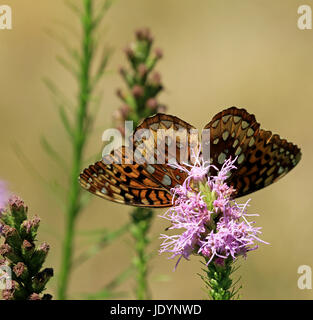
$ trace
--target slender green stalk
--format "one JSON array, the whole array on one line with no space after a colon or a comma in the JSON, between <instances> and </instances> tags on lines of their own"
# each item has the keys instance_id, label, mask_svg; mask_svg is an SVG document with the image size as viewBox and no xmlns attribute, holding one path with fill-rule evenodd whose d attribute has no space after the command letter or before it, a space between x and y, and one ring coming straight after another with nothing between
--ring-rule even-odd
<instances>
[{"instance_id":1,"label":"slender green stalk","mask_svg":"<svg viewBox=\"0 0 313 320\"><path fill-rule=\"evenodd\" d=\"M58 298L62 300L67 298L67 291L72 264L73 248L73 242L75 234L75 229L76 219L80 209L80 197L81 189L77 181L82 165L83 157L83 153L86 137L86 130L88 125L87 120L87 112L90 100L90 69L92 57L92 47L93 43L92 32L93 27L92 10L92 0L83 0L83 6L84 12L82 17L83 25L82 54L80 66L79 106L75 126L73 133L73 152L71 178L70 183L66 214L66 228L63 246L63 251L62 260L59 278Z\"/></svg>"},{"instance_id":2,"label":"slender green stalk","mask_svg":"<svg viewBox=\"0 0 313 320\"><path fill-rule=\"evenodd\" d=\"M150 241L149 242L148 234L151 224L153 217L153 211L141 208L136 208L132 214L132 220L131 233L135 241L135 249L136 255L133 260L133 263L137 271L136 276L136 281L137 285L136 290L136 299L141 300L148 299L148 286L147 281L148 265L149 257L147 253L147 247Z\"/></svg>"}]
</instances>

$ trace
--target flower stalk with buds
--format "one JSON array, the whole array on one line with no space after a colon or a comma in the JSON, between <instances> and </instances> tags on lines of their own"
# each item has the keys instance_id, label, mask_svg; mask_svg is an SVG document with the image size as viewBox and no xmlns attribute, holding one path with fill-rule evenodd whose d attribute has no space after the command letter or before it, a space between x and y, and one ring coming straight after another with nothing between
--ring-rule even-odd
<instances>
[{"instance_id":1,"label":"flower stalk with buds","mask_svg":"<svg viewBox=\"0 0 313 320\"><path fill-rule=\"evenodd\" d=\"M149 29L140 29L136 31L136 41L125 49L125 53L130 66L129 70L123 67L121 67L119 71L127 87L127 92L120 89L117 90L117 95L122 102L122 106L114 112L113 119L116 127L124 134L124 120L133 120L135 127L142 119L159 112L166 112L166 107L157 101L157 95L163 90L160 73L153 71L157 63L163 56L161 49L157 48L151 53L152 49L153 39L150 33Z\"/></svg>"},{"instance_id":2,"label":"flower stalk with buds","mask_svg":"<svg viewBox=\"0 0 313 320\"><path fill-rule=\"evenodd\" d=\"M130 66L129 70L121 66L119 71L126 85L128 90L124 91L120 89L117 90L117 95L123 103L121 107L114 112L113 117L115 125L125 137L125 120L132 120L135 128L141 120L158 112L166 112L166 107L158 102L157 95L162 91L163 87L160 74L154 71L156 65L163 55L161 49L156 49L151 53L152 49L153 39L148 29L140 29L136 31L136 41L125 49L125 53ZM148 209L137 208L131 213L132 223L130 230L135 242L135 249L136 255L133 261L136 271L136 299L148 299L148 287L147 280L149 256L146 251L149 241L148 234L153 217L153 211Z\"/></svg>"},{"instance_id":3,"label":"flower stalk with buds","mask_svg":"<svg viewBox=\"0 0 313 320\"><path fill-rule=\"evenodd\" d=\"M0 247L0 254L3 258L1 261L1 267L5 266L10 268L12 277L11 288L7 288L1 292L4 300L45 300L53 298L48 294L43 294L47 283L53 275L53 268L42 268L50 248L46 242L36 246L36 238L40 220L37 216L30 220L27 215L28 209L23 200L14 195L9 198L7 208L2 210L0 218L0 235L4 238L4 242Z\"/></svg>"}]
</instances>

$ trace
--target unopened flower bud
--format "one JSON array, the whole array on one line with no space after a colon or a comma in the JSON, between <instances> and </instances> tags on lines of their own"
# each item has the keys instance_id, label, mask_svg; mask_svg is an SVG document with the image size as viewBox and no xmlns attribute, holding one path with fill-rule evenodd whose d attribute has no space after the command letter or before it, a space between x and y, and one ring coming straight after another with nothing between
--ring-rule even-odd
<instances>
[{"instance_id":1,"label":"unopened flower bud","mask_svg":"<svg viewBox=\"0 0 313 320\"><path fill-rule=\"evenodd\" d=\"M10 252L12 251L12 249L8 244L4 244L0 246L0 255L5 256Z\"/></svg>"},{"instance_id":2,"label":"unopened flower bud","mask_svg":"<svg viewBox=\"0 0 313 320\"><path fill-rule=\"evenodd\" d=\"M138 66L138 73L141 78L142 78L146 75L148 70L147 69L146 65L142 63Z\"/></svg>"},{"instance_id":3,"label":"unopened flower bud","mask_svg":"<svg viewBox=\"0 0 313 320\"><path fill-rule=\"evenodd\" d=\"M158 72L154 72L151 77L150 79L150 83L155 86L160 86L161 84L161 76Z\"/></svg>"},{"instance_id":4,"label":"unopened flower bud","mask_svg":"<svg viewBox=\"0 0 313 320\"><path fill-rule=\"evenodd\" d=\"M149 29L147 28L143 28L136 30L135 34L137 39L137 40L142 41L146 41L151 42L153 41L153 37L152 37Z\"/></svg>"},{"instance_id":5,"label":"unopened flower bud","mask_svg":"<svg viewBox=\"0 0 313 320\"><path fill-rule=\"evenodd\" d=\"M29 300L41 300L40 296L38 296L40 295L36 293L32 293L29 297Z\"/></svg>"},{"instance_id":6,"label":"unopened flower bud","mask_svg":"<svg viewBox=\"0 0 313 320\"><path fill-rule=\"evenodd\" d=\"M126 74L126 69L124 67L120 67L119 69L119 73L123 76L127 75Z\"/></svg>"},{"instance_id":7,"label":"unopened flower bud","mask_svg":"<svg viewBox=\"0 0 313 320\"><path fill-rule=\"evenodd\" d=\"M32 224L33 223L29 220L25 220L27 221L24 221L22 225L22 229L26 229L25 230L26 233L30 233L31 228Z\"/></svg>"},{"instance_id":8,"label":"unopened flower bud","mask_svg":"<svg viewBox=\"0 0 313 320\"><path fill-rule=\"evenodd\" d=\"M44 290L46 284L50 279L53 275L53 269L51 268L45 268L44 270L40 272L34 277L32 286L34 291L36 292L40 292L43 290Z\"/></svg>"},{"instance_id":9,"label":"unopened flower bud","mask_svg":"<svg viewBox=\"0 0 313 320\"><path fill-rule=\"evenodd\" d=\"M22 241L16 229L7 225L4 225L2 228L2 234L5 238L6 242L7 243L13 248L19 248L21 244Z\"/></svg>"},{"instance_id":10,"label":"unopened flower bud","mask_svg":"<svg viewBox=\"0 0 313 320\"><path fill-rule=\"evenodd\" d=\"M132 93L134 96L134 97L138 98L143 96L144 94L144 90L141 86L137 85L135 85L132 89Z\"/></svg>"},{"instance_id":11,"label":"unopened flower bud","mask_svg":"<svg viewBox=\"0 0 313 320\"><path fill-rule=\"evenodd\" d=\"M116 94L121 100L125 100L125 95L122 91L121 89L117 89Z\"/></svg>"},{"instance_id":12,"label":"unopened flower bud","mask_svg":"<svg viewBox=\"0 0 313 320\"><path fill-rule=\"evenodd\" d=\"M22 247L26 250L29 250L34 247L34 245L28 241L26 240L24 240L23 243Z\"/></svg>"},{"instance_id":13,"label":"unopened flower bud","mask_svg":"<svg viewBox=\"0 0 313 320\"><path fill-rule=\"evenodd\" d=\"M155 98L152 98L148 99L146 103L146 107L153 111L157 109L158 105L158 103L156 99Z\"/></svg>"},{"instance_id":14,"label":"unopened flower bud","mask_svg":"<svg viewBox=\"0 0 313 320\"><path fill-rule=\"evenodd\" d=\"M0 246L0 255L1 255L5 258L13 262L13 263L17 263L20 259L9 244L5 243Z\"/></svg>"},{"instance_id":15,"label":"unopened flower bud","mask_svg":"<svg viewBox=\"0 0 313 320\"><path fill-rule=\"evenodd\" d=\"M13 270L17 278L20 278L24 280L25 279L27 279L28 274L28 270L26 265L22 262L18 262L13 268Z\"/></svg>"},{"instance_id":16,"label":"unopened flower bud","mask_svg":"<svg viewBox=\"0 0 313 320\"><path fill-rule=\"evenodd\" d=\"M4 300L20 300L24 299L25 295L27 294L26 289L17 282L16 281L12 281L11 283L12 287L10 289L6 289L2 291L2 296Z\"/></svg>"},{"instance_id":17,"label":"unopened flower bud","mask_svg":"<svg viewBox=\"0 0 313 320\"><path fill-rule=\"evenodd\" d=\"M22 234L25 233L23 234L31 235L32 238L35 238L40 222L40 218L36 216L31 220L26 220L22 223L21 230Z\"/></svg>"},{"instance_id":18,"label":"unopened flower bud","mask_svg":"<svg viewBox=\"0 0 313 320\"><path fill-rule=\"evenodd\" d=\"M35 251L32 256L32 265L34 269L39 271L41 268L48 254L50 247L47 243L42 243L39 248L36 250Z\"/></svg>"},{"instance_id":19,"label":"unopened flower bud","mask_svg":"<svg viewBox=\"0 0 313 320\"><path fill-rule=\"evenodd\" d=\"M157 109L157 112L160 113L166 113L167 109L168 108L164 105L159 105Z\"/></svg>"},{"instance_id":20,"label":"unopened flower bud","mask_svg":"<svg viewBox=\"0 0 313 320\"><path fill-rule=\"evenodd\" d=\"M15 283L17 282L13 281L12 282L12 287L10 289L6 289L2 290L2 296L4 300L12 300L14 299Z\"/></svg>"},{"instance_id":21,"label":"unopened flower bud","mask_svg":"<svg viewBox=\"0 0 313 320\"><path fill-rule=\"evenodd\" d=\"M35 245L27 240L24 240L22 246L22 254L26 256L28 258L30 258L34 252L35 248Z\"/></svg>"},{"instance_id":22,"label":"unopened flower bud","mask_svg":"<svg viewBox=\"0 0 313 320\"><path fill-rule=\"evenodd\" d=\"M138 40L142 40L143 36L142 33L142 29L137 29L135 32L136 37Z\"/></svg>"},{"instance_id":23,"label":"unopened flower bud","mask_svg":"<svg viewBox=\"0 0 313 320\"><path fill-rule=\"evenodd\" d=\"M125 127L122 125L118 125L120 126L117 126L118 131L119 130L123 137L124 136L125 136L126 131L125 133Z\"/></svg>"},{"instance_id":24,"label":"unopened flower bud","mask_svg":"<svg viewBox=\"0 0 313 320\"><path fill-rule=\"evenodd\" d=\"M42 251L47 255L50 249L50 245L45 242L41 244L39 248L40 251Z\"/></svg>"},{"instance_id":25,"label":"unopened flower bud","mask_svg":"<svg viewBox=\"0 0 313 320\"><path fill-rule=\"evenodd\" d=\"M41 221L39 217L37 216L35 216L32 220L32 230L36 232L37 232L37 230L39 226L40 221Z\"/></svg>"},{"instance_id":26,"label":"unopened flower bud","mask_svg":"<svg viewBox=\"0 0 313 320\"><path fill-rule=\"evenodd\" d=\"M120 109L116 109L116 111L115 109L112 115L113 120L116 122L120 122L124 121L124 118L122 113Z\"/></svg>"},{"instance_id":27,"label":"unopened flower bud","mask_svg":"<svg viewBox=\"0 0 313 320\"><path fill-rule=\"evenodd\" d=\"M134 52L132 48L128 47L127 46L124 50L125 53L129 59L132 59L134 56Z\"/></svg>"},{"instance_id":28,"label":"unopened flower bud","mask_svg":"<svg viewBox=\"0 0 313 320\"><path fill-rule=\"evenodd\" d=\"M160 48L156 48L155 50L155 54L157 59L161 59L163 56L163 52Z\"/></svg>"},{"instance_id":29,"label":"unopened flower bud","mask_svg":"<svg viewBox=\"0 0 313 320\"><path fill-rule=\"evenodd\" d=\"M23 209L25 211L27 211L28 208L27 207L22 199L16 195L12 195L9 199L8 201L10 208L14 210L18 210Z\"/></svg>"},{"instance_id":30,"label":"unopened flower bud","mask_svg":"<svg viewBox=\"0 0 313 320\"><path fill-rule=\"evenodd\" d=\"M16 229L7 225L4 225L2 228L2 233L5 238L10 237L11 237L15 234L17 233Z\"/></svg>"},{"instance_id":31,"label":"unopened flower bud","mask_svg":"<svg viewBox=\"0 0 313 320\"><path fill-rule=\"evenodd\" d=\"M123 120L127 119L128 116L131 111L131 109L129 105L125 104L126 105L121 106L120 109L121 112L123 117Z\"/></svg>"},{"instance_id":32,"label":"unopened flower bud","mask_svg":"<svg viewBox=\"0 0 313 320\"><path fill-rule=\"evenodd\" d=\"M9 199L9 206L11 211L15 226L17 226L21 224L27 217L27 213L28 209L23 200L19 197L15 195L12 195Z\"/></svg>"}]
</instances>

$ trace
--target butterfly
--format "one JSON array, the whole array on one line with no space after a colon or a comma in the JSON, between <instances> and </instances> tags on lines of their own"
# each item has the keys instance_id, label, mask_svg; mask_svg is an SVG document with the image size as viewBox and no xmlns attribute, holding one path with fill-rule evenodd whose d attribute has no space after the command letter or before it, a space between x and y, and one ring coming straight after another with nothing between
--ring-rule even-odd
<instances>
[{"instance_id":1,"label":"butterfly","mask_svg":"<svg viewBox=\"0 0 313 320\"><path fill-rule=\"evenodd\" d=\"M134 142L133 148L123 146L108 155L104 156L102 160L91 165L80 174L79 180L82 187L92 193L105 199L119 203L141 207L159 208L172 206L172 199L171 188L183 183L187 177L187 173L168 165L172 156L176 156L177 162L181 164L180 154L183 149L188 159L192 157L192 146L198 143L192 135L187 135L187 141L178 136L175 141L169 141L166 135L167 130L178 132L184 130L190 132L195 129L192 125L172 115L159 113L151 117L146 118L134 131L134 137L142 129L149 130L150 136ZM301 158L300 148L282 138L278 135L260 128L260 124L256 121L255 116L242 109L231 107L216 114L213 118L204 128L210 132L209 139L210 163L220 169L226 158L236 158L235 165L237 169L232 171L226 182L235 189L234 198L244 196L263 188L275 182L281 178L297 165ZM162 161L147 161L148 157L159 158L158 147L163 142L165 149ZM144 161L128 164L127 160L131 159L134 149ZM145 148L140 148L143 144Z\"/></svg>"}]
</instances>

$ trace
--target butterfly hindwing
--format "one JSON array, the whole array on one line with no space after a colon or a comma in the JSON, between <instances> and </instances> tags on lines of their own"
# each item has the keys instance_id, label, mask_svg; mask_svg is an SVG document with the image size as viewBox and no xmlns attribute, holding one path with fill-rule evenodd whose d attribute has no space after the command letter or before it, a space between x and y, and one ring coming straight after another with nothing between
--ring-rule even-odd
<instances>
[{"instance_id":1,"label":"butterfly hindwing","mask_svg":"<svg viewBox=\"0 0 313 320\"><path fill-rule=\"evenodd\" d=\"M199 145L198 134L195 128L186 122L174 116L163 114L158 114L145 119L136 129L134 133L135 138L135 162L140 158L143 159L145 168L160 184L169 190L179 184L182 184L187 177L186 173L177 169L172 168L169 163L176 161L182 164L182 162L188 162L192 154L191 147ZM148 136L139 134L144 130L149 130ZM195 130L195 135L190 135L191 130ZM136 139L141 136L143 139Z\"/></svg>"},{"instance_id":2,"label":"butterfly hindwing","mask_svg":"<svg viewBox=\"0 0 313 320\"><path fill-rule=\"evenodd\" d=\"M237 169L232 172L228 180L229 184L233 186L236 190L236 197L240 197L265 187L273 183L283 176L295 166L299 161L301 157L300 149L296 146L279 137L278 135L274 135L269 131L262 130L256 121L254 115L250 115L245 109L240 109L232 107L217 114L210 123L205 126L205 129L210 129L210 140L211 144L210 153L212 164L220 168L225 159L238 157L235 163Z\"/></svg>"},{"instance_id":3,"label":"butterfly hindwing","mask_svg":"<svg viewBox=\"0 0 313 320\"><path fill-rule=\"evenodd\" d=\"M174 160L180 163L187 162L191 155L191 148L199 143L197 130L191 125L177 117L165 114L158 114L147 118L134 130L135 144L135 159L138 160L141 156L147 162L151 163L164 164L166 165ZM191 134L194 130L195 134Z\"/></svg>"}]
</instances>

